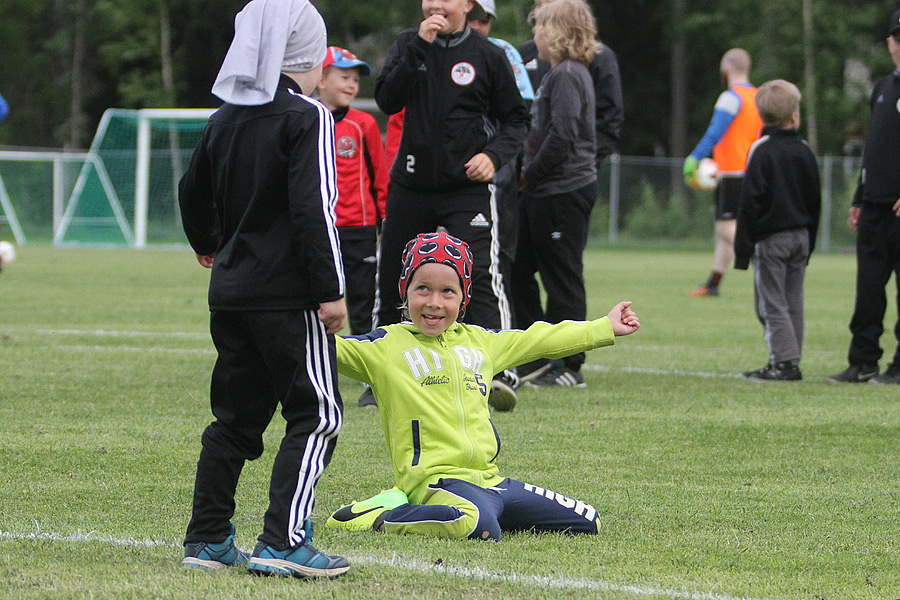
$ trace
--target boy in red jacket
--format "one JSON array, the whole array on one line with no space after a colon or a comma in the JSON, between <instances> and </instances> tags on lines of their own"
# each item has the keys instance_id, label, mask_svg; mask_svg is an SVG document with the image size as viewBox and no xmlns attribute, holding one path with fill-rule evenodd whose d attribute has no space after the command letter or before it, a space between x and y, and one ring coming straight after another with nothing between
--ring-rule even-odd
<instances>
[{"instance_id":1,"label":"boy in red jacket","mask_svg":"<svg viewBox=\"0 0 900 600\"><path fill-rule=\"evenodd\" d=\"M335 148L339 196L336 211L341 250L347 286L346 299L350 327L353 335L360 335L371 330L376 284L378 231L384 218L389 173L380 132L374 118L369 114L349 107L358 94L360 77L371 74L370 66L345 49L331 45L328 49L323 65L323 75L317 87L319 99L332 113L335 123Z\"/></svg>"}]
</instances>

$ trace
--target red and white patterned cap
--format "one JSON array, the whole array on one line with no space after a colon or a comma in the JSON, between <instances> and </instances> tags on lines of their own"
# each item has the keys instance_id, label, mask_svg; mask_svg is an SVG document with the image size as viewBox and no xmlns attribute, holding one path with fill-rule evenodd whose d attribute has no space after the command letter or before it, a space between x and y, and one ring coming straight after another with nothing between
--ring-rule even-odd
<instances>
[{"instance_id":1,"label":"red and white patterned cap","mask_svg":"<svg viewBox=\"0 0 900 600\"><path fill-rule=\"evenodd\" d=\"M437 263L446 265L454 269L459 277L463 299L460 308L465 308L471 297L471 277L473 261L473 257L467 243L444 232L422 233L408 243L403 254L403 264L399 284L399 289L401 300L406 301L407 286L417 268L423 264L430 263Z\"/></svg>"}]
</instances>

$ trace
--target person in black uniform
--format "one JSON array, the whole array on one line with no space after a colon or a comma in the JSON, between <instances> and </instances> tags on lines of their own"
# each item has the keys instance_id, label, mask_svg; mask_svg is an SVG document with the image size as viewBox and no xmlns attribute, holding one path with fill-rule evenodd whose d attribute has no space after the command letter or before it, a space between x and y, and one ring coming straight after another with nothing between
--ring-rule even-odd
<instances>
[{"instance_id":1,"label":"person in black uniform","mask_svg":"<svg viewBox=\"0 0 900 600\"><path fill-rule=\"evenodd\" d=\"M422 232L434 231L440 228L468 243L475 256L472 297L464 321L493 329L511 327L511 315L499 262L497 204L492 179L498 168L515 159L523 146L527 125L527 111L504 51L467 26L466 13L473 8L473 0L422 0L424 18L417 29L403 30L393 43L375 85L375 99L381 110L390 115L405 109L401 141L391 171L378 272L377 325L391 324L400 321L400 299L395 282L400 276L402 252L407 241ZM504 394L514 394L513 386L503 384Z\"/></svg>"},{"instance_id":2,"label":"person in black uniform","mask_svg":"<svg viewBox=\"0 0 900 600\"><path fill-rule=\"evenodd\" d=\"M897 300L900 304L900 146L896 143L900 136L900 9L889 18L887 45L896 68L893 74L879 80L874 87L870 99L871 116L868 135L864 151L862 169L848 218L848 226L857 233L857 273L855 306L850 326L852 336L848 356L849 368L829 377L828 382L852 383L871 382L900 384L900 319L895 326L898 347L886 371L880 375L878 363L883 353L879 343L887 304L886 286L893 272L897 291Z\"/></svg>"},{"instance_id":3,"label":"person in black uniform","mask_svg":"<svg viewBox=\"0 0 900 600\"><path fill-rule=\"evenodd\" d=\"M755 96L755 103L764 126L760 137L751 147L743 181L736 221L735 252L735 269L746 270L752 260L754 267L754 304L759 321L763 324L769 349L769 360L765 367L744 373L743 378L759 381L795 381L803 379L799 368L804 330L804 276L810 255L815 246L821 209L821 190L818 166L813 152L799 136L801 94L795 85L784 80L773 80L761 85Z\"/></svg>"},{"instance_id":4,"label":"person in black uniform","mask_svg":"<svg viewBox=\"0 0 900 600\"><path fill-rule=\"evenodd\" d=\"M184 230L201 266L212 269L209 286L210 330L218 355L212 375L210 401L215 420L204 430L195 483L192 517L186 529L184 567L210 569L245 564L250 572L298 576L333 577L349 570L347 559L325 555L311 545L315 485L331 459L342 422L342 405L337 382L334 334L345 326L344 281L334 213L336 193L333 118L325 106L308 97L319 81L326 50L326 28L320 15L308 0L251 0L237 16L234 39L212 91L226 103L211 116L178 189ZM234 545L235 490L245 461L257 459L263 451L263 434L280 402L286 430L274 462L263 531L250 559Z\"/></svg>"}]
</instances>

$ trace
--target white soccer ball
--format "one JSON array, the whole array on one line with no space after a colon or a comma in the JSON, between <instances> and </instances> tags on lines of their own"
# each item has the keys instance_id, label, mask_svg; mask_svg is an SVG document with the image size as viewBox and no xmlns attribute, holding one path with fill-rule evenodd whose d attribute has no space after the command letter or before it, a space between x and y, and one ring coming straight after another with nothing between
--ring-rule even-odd
<instances>
[{"instance_id":1,"label":"white soccer ball","mask_svg":"<svg viewBox=\"0 0 900 600\"><path fill-rule=\"evenodd\" d=\"M715 188L717 184L719 168L716 162L710 158L704 158L699 162L696 174L696 178L699 189L704 190L711 190Z\"/></svg>"},{"instance_id":2,"label":"white soccer ball","mask_svg":"<svg viewBox=\"0 0 900 600\"><path fill-rule=\"evenodd\" d=\"M4 266L10 263L15 259L16 255L15 247L11 243L7 241L0 241L0 266Z\"/></svg>"}]
</instances>

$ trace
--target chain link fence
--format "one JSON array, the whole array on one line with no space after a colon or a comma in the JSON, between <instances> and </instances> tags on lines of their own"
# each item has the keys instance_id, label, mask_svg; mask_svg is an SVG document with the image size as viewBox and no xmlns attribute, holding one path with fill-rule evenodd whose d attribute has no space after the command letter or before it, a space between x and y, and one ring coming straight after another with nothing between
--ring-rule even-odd
<instances>
[{"instance_id":1,"label":"chain link fence","mask_svg":"<svg viewBox=\"0 0 900 600\"><path fill-rule=\"evenodd\" d=\"M613 155L602 166L600 174L600 193L591 217L590 244L602 246L675 248L708 247L713 237L714 223L714 198L712 192L690 190L682 182L682 158L623 156ZM47 152L0 152L0 239L18 240L21 236L29 242L48 242L52 239L75 183L78 170L86 160L84 155ZM860 168L860 158L827 156L819 159L822 182L822 215L817 251L843 251L854 247L854 234L846 227L846 218ZM168 242L185 240L181 231L173 224L172 231L159 238ZM133 199L122 198L123 206L134 206Z\"/></svg>"},{"instance_id":2,"label":"chain link fence","mask_svg":"<svg viewBox=\"0 0 900 600\"><path fill-rule=\"evenodd\" d=\"M692 190L684 185L682 178L682 158L622 156L613 155L603 165L600 174L600 194L592 214L590 243L595 245L616 246L688 247L696 245L708 245L713 236L715 211L713 192ZM819 159L822 188L822 213L817 251L842 251L854 248L855 236L846 225L847 213L855 190L861 162L859 158L826 156Z\"/></svg>"}]
</instances>

